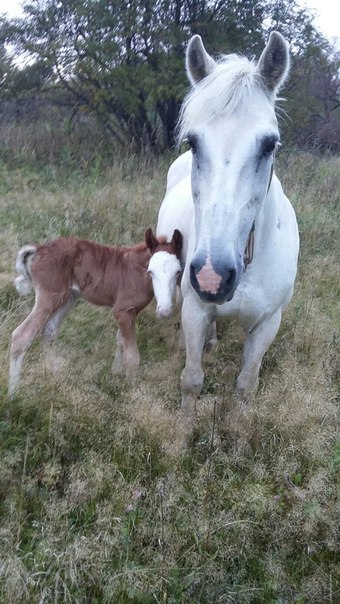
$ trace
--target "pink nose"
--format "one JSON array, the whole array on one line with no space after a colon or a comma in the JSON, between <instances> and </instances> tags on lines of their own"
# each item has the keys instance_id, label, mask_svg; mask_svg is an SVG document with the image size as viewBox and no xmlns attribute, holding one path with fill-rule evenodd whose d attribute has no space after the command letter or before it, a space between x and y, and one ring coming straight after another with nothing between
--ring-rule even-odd
<instances>
[{"instance_id":1,"label":"pink nose","mask_svg":"<svg viewBox=\"0 0 340 604\"><path fill-rule=\"evenodd\" d=\"M219 288L222 279L221 275L217 274L214 270L209 257L208 256L206 264L196 273L196 278L199 284L201 290L206 291L212 294L216 294Z\"/></svg>"}]
</instances>

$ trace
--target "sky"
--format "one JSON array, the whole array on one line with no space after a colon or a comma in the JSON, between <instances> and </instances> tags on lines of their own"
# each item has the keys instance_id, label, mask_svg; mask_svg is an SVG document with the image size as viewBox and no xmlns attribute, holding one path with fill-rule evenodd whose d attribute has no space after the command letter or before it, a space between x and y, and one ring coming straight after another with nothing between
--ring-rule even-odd
<instances>
[{"instance_id":1,"label":"sky","mask_svg":"<svg viewBox=\"0 0 340 604\"><path fill-rule=\"evenodd\" d=\"M315 12L316 16L315 23L318 28L332 42L336 42L337 47L340 47L340 3L335 0L300 0L301 5ZM21 12L21 0L0 0L0 13L7 13L9 17L20 16Z\"/></svg>"}]
</instances>

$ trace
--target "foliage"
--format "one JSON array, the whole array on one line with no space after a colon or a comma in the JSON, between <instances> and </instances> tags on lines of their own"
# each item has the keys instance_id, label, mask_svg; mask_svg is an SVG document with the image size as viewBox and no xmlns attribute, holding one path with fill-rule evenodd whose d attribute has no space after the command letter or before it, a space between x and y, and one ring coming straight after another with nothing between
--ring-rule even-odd
<instances>
[{"instance_id":1,"label":"foliage","mask_svg":"<svg viewBox=\"0 0 340 604\"><path fill-rule=\"evenodd\" d=\"M7 52L4 44L0 42L0 88L3 92L7 92L11 85L11 76L14 70L13 62L9 55L9 53ZM0 20L0 28L2 27L1 18Z\"/></svg>"},{"instance_id":2,"label":"foliage","mask_svg":"<svg viewBox=\"0 0 340 604\"><path fill-rule=\"evenodd\" d=\"M329 105L329 94L322 92L327 79L327 89L332 88L337 103L339 99L337 65L330 57L327 43L314 28L312 18L295 0L228 1L184 0L118 0L113 3L102 0L63 0L59 2L31 0L25 4L25 18L2 23L1 38L14 44L17 50L31 57L33 63L15 73L11 89L17 94L29 87L45 91L60 85L70 94L73 101L72 112L95 116L102 129L114 142L132 149L165 149L174 145L174 133L179 107L187 86L184 70L184 54L187 41L192 33L202 34L209 53L243 52L249 56L259 56L269 30L276 28L286 36L292 47L294 66L288 110L294 119L305 112L300 138L305 140L304 133L316 112L329 122L329 112L334 109L334 101ZM313 100L313 85L322 70L323 84L318 87L320 99ZM301 85L301 72L310 74L308 82ZM323 67L315 69L315 56ZM288 128L290 140L295 134Z\"/></svg>"}]
</instances>

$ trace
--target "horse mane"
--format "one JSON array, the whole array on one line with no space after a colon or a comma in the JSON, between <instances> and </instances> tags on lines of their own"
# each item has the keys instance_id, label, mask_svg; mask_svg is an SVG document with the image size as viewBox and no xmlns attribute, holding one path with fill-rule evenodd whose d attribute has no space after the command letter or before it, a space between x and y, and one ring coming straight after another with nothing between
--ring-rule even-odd
<instances>
[{"instance_id":1,"label":"horse mane","mask_svg":"<svg viewBox=\"0 0 340 604\"><path fill-rule=\"evenodd\" d=\"M182 105L177 128L178 141L181 142L189 131L198 124L212 121L219 116L233 113L237 108L241 108L246 105L252 91L258 89L265 90L262 86L262 78L257 69L257 64L242 56L231 54L220 58L214 70L196 85L187 95Z\"/></svg>"}]
</instances>

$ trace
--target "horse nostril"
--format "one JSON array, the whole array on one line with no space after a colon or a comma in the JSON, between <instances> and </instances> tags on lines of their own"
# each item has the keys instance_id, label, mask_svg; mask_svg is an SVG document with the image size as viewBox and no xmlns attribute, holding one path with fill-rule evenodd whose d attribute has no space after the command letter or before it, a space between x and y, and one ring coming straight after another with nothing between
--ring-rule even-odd
<instances>
[{"instance_id":1,"label":"horse nostril","mask_svg":"<svg viewBox=\"0 0 340 604\"><path fill-rule=\"evenodd\" d=\"M193 259L190 265L190 272L191 274L196 275L201 269L203 265L203 264L201 261Z\"/></svg>"},{"instance_id":2,"label":"horse nostril","mask_svg":"<svg viewBox=\"0 0 340 604\"><path fill-rule=\"evenodd\" d=\"M196 264L192 262L190 265L190 277L192 278L196 278L196 275L198 271L198 268Z\"/></svg>"},{"instance_id":3,"label":"horse nostril","mask_svg":"<svg viewBox=\"0 0 340 604\"><path fill-rule=\"evenodd\" d=\"M234 285L236 281L237 276L237 272L234 268L229 271L229 275L227 272L225 280L225 284L228 288L232 288Z\"/></svg>"}]
</instances>

